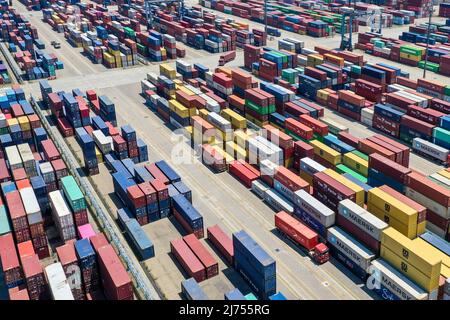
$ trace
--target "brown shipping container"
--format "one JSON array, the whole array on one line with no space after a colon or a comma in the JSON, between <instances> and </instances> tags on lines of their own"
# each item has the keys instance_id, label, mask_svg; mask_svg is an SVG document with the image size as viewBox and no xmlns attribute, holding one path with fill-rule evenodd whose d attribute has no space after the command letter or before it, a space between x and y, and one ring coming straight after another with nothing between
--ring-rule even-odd
<instances>
[{"instance_id":1,"label":"brown shipping container","mask_svg":"<svg viewBox=\"0 0 450 320\"><path fill-rule=\"evenodd\" d=\"M341 215L339 214L337 215L336 216L336 224L341 227L345 230L347 231L358 240L378 254L380 249L380 242L376 239L372 237L367 233L362 230Z\"/></svg>"},{"instance_id":2,"label":"brown shipping container","mask_svg":"<svg viewBox=\"0 0 450 320\"><path fill-rule=\"evenodd\" d=\"M346 199L350 199L355 202L356 197L355 192L326 174L322 172L319 172L313 175L313 188L324 192L324 193L328 194L333 197L340 201Z\"/></svg>"},{"instance_id":3,"label":"brown shipping container","mask_svg":"<svg viewBox=\"0 0 450 320\"><path fill-rule=\"evenodd\" d=\"M314 155L314 148L309 144L300 140L295 142L294 143L294 156L299 158L300 159L306 157L308 157L312 158Z\"/></svg>"},{"instance_id":4,"label":"brown shipping container","mask_svg":"<svg viewBox=\"0 0 450 320\"><path fill-rule=\"evenodd\" d=\"M127 193L128 197L136 208L141 208L146 206L146 199L145 195L141 190L138 185L134 185L127 188Z\"/></svg>"},{"instance_id":5,"label":"brown shipping container","mask_svg":"<svg viewBox=\"0 0 450 320\"><path fill-rule=\"evenodd\" d=\"M138 184L138 185L140 189L144 194L146 199L146 204L148 205L154 203L158 201L157 197L157 193L156 191L149 182L145 182Z\"/></svg>"},{"instance_id":6,"label":"brown shipping container","mask_svg":"<svg viewBox=\"0 0 450 320\"><path fill-rule=\"evenodd\" d=\"M175 239L170 242L171 249L171 253L176 257L177 261L181 264L183 268L189 276L194 278L198 283L206 279L205 269L201 263L195 255L183 240L184 239Z\"/></svg>"},{"instance_id":7,"label":"brown shipping container","mask_svg":"<svg viewBox=\"0 0 450 320\"><path fill-rule=\"evenodd\" d=\"M377 170L399 182L405 184L407 174L411 172L411 169L405 167L376 153L374 153L369 155L369 167L373 169Z\"/></svg>"},{"instance_id":8,"label":"brown shipping container","mask_svg":"<svg viewBox=\"0 0 450 320\"><path fill-rule=\"evenodd\" d=\"M446 85L440 82L426 79L420 78L418 78L418 87L422 87L426 89L440 93L444 93L446 86Z\"/></svg>"},{"instance_id":9,"label":"brown shipping container","mask_svg":"<svg viewBox=\"0 0 450 320\"><path fill-rule=\"evenodd\" d=\"M116 253L111 245L107 245L98 249L98 257L102 282L106 298L110 300L133 300L133 289L130 277L125 269Z\"/></svg>"},{"instance_id":10,"label":"brown shipping container","mask_svg":"<svg viewBox=\"0 0 450 320\"><path fill-rule=\"evenodd\" d=\"M380 146L366 139L360 141L358 149L362 152L368 154L375 153L373 152L378 153L387 158L395 161L395 153Z\"/></svg>"},{"instance_id":11,"label":"brown shipping container","mask_svg":"<svg viewBox=\"0 0 450 320\"><path fill-rule=\"evenodd\" d=\"M414 101L395 94L396 93L390 93L386 94L386 103L389 103L401 108L407 110L408 106L417 104L418 103Z\"/></svg>"},{"instance_id":12,"label":"brown shipping container","mask_svg":"<svg viewBox=\"0 0 450 320\"><path fill-rule=\"evenodd\" d=\"M399 133L400 126L398 123L394 122L391 120L383 117L377 114L374 114L372 122L372 126L376 129L380 130L380 131L390 135L391 136L398 137Z\"/></svg>"},{"instance_id":13,"label":"brown shipping container","mask_svg":"<svg viewBox=\"0 0 450 320\"><path fill-rule=\"evenodd\" d=\"M359 95L358 95L351 91L347 90L339 90L338 93L339 99L340 99L353 105L361 107L364 107L365 103L365 98Z\"/></svg>"},{"instance_id":14,"label":"brown shipping container","mask_svg":"<svg viewBox=\"0 0 450 320\"><path fill-rule=\"evenodd\" d=\"M297 175L285 167L283 166L279 166L276 170L274 178L277 180L289 190L294 192L303 189L309 190L306 188L309 188L309 184Z\"/></svg>"},{"instance_id":15,"label":"brown shipping container","mask_svg":"<svg viewBox=\"0 0 450 320\"><path fill-rule=\"evenodd\" d=\"M446 114L450 114L450 102L449 102L439 99L436 98L431 100L430 107L431 108L438 111L442 112Z\"/></svg>"},{"instance_id":16,"label":"brown shipping container","mask_svg":"<svg viewBox=\"0 0 450 320\"><path fill-rule=\"evenodd\" d=\"M393 160L398 163L402 163L403 157L402 149L399 148L395 146L391 143L379 138L380 135L376 135L368 138L366 139L378 145L383 148L387 149L395 154L395 158Z\"/></svg>"},{"instance_id":17,"label":"brown shipping container","mask_svg":"<svg viewBox=\"0 0 450 320\"><path fill-rule=\"evenodd\" d=\"M42 146L45 157L47 161L50 161L55 160L60 158L60 154L53 142L52 140L48 139L43 141L42 142Z\"/></svg>"},{"instance_id":18,"label":"brown shipping container","mask_svg":"<svg viewBox=\"0 0 450 320\"><path fill-rule=\"evenodd\" d=\"M14 230L19 230L24 229L29 227L27 217L20 195L19 191L13 191L6 194L5 197L6 202Z\"/></svg>"},{"instance_id":19,"label":"brown shipping container","mask_svg":"<svg viewBox=\"0 0 450 320\"><path fill-rule=\"evenodd\" d=\"M426 177L416 172L411 172L407 177L406 182L406 186L407 186L413 189L431 199L445 207L450 207L450 190L443 187L433 182Z\"/></svg>"},{"instance_id":20,"label":"brown shipping container","mask_svg":"<svg viewBox=\"0 0 450 320\"><path fill-rule=\"evenodd\" d=\"M7 285L12 284L19 281L23 279L20 265L18 256L14 242L12 232L4 235L0 236L0 259L1 267L3 271L4 275L4 280Z\"/></svg>"},{"instance_id":21,"label":"brown shipping container","mask_svg":"<svg viewBox=\"0 0 450 320\"><path fill-rule=\"evenodd\" d=\"M417 222L418 224L426 220L427 216L427 208L418 203L406 196L386 185L382 185L384 186L379 187L379 189L387 193L396 199L415 210L418 212L418 217Z\"/></svg>"},{"instance_id":22,"label":"brown shipping container","mask_svg":"<svg viewBox=\"0 0 450 320\"><path fill-rule=\"evenodd\" d=\"M155 179L159 180L165 184L169 184L170 182L169 180L159 168L153 163L152 164L146 165L144 166Z\"/></svg>"},{"instance_id":23,"label":"brown shipping container","mask_svg":"<svg viewBox=\"0 0 450 320\"><path fill-rule=\"evenodd\" d=\"M42 265L41 264L37 255L32 255L34 256L29 256L23 259L22 262L23 271L30 299L32 300L36 300L45 299L47 292L47 287Z\"/></svg>"},{"instance_id":24,"label":"brown shipping container","mask_svg":"<svg viewBox=\"0 0 450 320\"><path fill-rule=\"evenodd\" d=\"M207 228L207 238L214 246L225 258L229 264L233 264L234 255L234 251L232 239L224 233L222 229L217 225L215 225Z\"/></svg>"},{"instance_id":25,"label":"brown shipping container","mask_svg":"<svg viewBox=\"0 0 450 320\"><path fill-rule=\"evenodd\" d=\"M398 148L402 152L401 156L401 164L406 167L409 167L409 163L410 149L409 147L398 142L394 140L379 134L377 134L372 137L372 139L377 139L377 141L382 141L393 147ZM397 160L398 160L398 154L397 156Z\"/></svg>"},{"instance_id":26,"label":"brown shipping container","mask_svg":"<svg viewBox=\"0 0 450 320\"><path fill-rule=\"evenodd\" d=\"M293 148L294 141L293 141L292 137L291 137L282 131L270 125L266 125L262 127L266 130L267 137L270 141L275 142L277 142L277 144L280 148L285 149Z\"/></svg>"},{"instance_id":27,"label":"brown shipping container","mask_svg":"<svg viewBox=\"0 0 450 320\"><path fill-rule=\"evenodd\" d=\"M440 125L440 118L446 115L445 114L445 113L435 110L429 108L425 109L414 105L412 105L408 107L407 114L422 121L438 126Z\"/></svg>"},{"instance_id":28,"label":"brown shipping container","mask_svg":"<svg viewBox=\"0 0 450 320\"><path fill-rule=\"evenodd\" d=\"M397 82L400 86L401 85L414 89L414 90L417 89L417 80L413 80L408 78L402 77L397 77Z\"/></svg>"},{"instance_id":29,"label":"brown shipping container","mask_svg":"<svg viewBox=\"0 0 450 320\"><path fill-rule=\"evenodd\" d=\"M401 122L401 125L403 125L413 129L414 130L420 132L429 136L432 136L433 132L433 128L435 128L435 125L430 124L407 115L403 115Z\"/></svg>"},{"instance_id":30,"label":"brown shipping container","mask_svg":"<svg viewBox=\"0 0 450 320\"><path fill-rule=\"evenodd\" d=\"M89 240L95 252L98 254L98 251L100 248L109 244L109 242L104 234L104 233L101 232L89 238Z\"/></svg>"},{"instance_id":31,"label":"brown shipping container","mask_svg":"<svg viewBox=\"0 0 450 320\"><path fill-rule=\"evenodd\" d=\"M359 143L360 139L347 132L343 131L342 131L338 133L338 138L345 143L346 143L354 147L354 148L358 148Z\"/></svg>"},{"instance_id":32,"label":"brown shipping container","mask_svg":"<svg viewBox=\"0 0 450 320\"><path fill-rule=\"evenodd\" d=\"M218 275L219 270L217 261L210 253L206 248L206 247L192 234L187 236L183 237L183 239L188 246L199 260L205 268L206 272L206 278L210 278L214 276Z\"/></svg>"}]
</instances>

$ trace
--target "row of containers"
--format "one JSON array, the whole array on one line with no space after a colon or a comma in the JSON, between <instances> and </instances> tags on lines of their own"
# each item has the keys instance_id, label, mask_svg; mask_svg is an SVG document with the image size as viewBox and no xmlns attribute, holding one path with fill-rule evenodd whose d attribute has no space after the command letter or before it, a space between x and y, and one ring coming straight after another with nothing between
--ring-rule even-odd
<instances>
[{"instance_id":1,"label":"row of containers","mask_svg":"<svg viewBox=\"0 0 450 320\"><path fill-rule=\"evenodd\" d=\"M268 4L267 22L269 26L292 32L299 34L315 37L324 37L341 32L342 28L345 32L349 32L349 21L347 17L342 27L343 17L341 13L344 4L338 4L334 3L318 8L305 8L312 2L304 2L297 2L298 7L294 4L280 4L272 3ZM198 1L202 6L226 13L231 14L258 22L264 23L264 2L260 1ZM374 20L377 26L388 28L395 24L401 25L406 24L413 23L415 15L414 11L400 10L385 10L379 7L362 3L352 3L358 13L372 12L376 10L384 12L377 15ZM358 30L359 25L367 25L367 18L360 17L353 20L352 31Z\"/></svg>"},{"instance_id":2,"label":"row of containers","mask_svg":"<svg viewBox=\"0 0 450 320\"><path fill-rule=\"evenodd\" d=\"M11 82L11 78L8 71L7 66L2 59L1 61L0 59L0 85L10 84Z\"/></svg>"},{"instance_id":3,"label":"row of containers","mask_svg":"<svg viewBox=\"0 0 450 320\"><path fill-rule=\"evenodd\" d=\"M152 61L162 61L185 56L185 49L178 46L174 37L162 34L153 30L149 32L142 32L139 21L127 18L116 12L106 12L87 4L78 4L74 6L66 2L59 4L54 4L49 8L43 10L44 21L48 23L58 32L64 32L66 38L74 47L83 47L83 53L94 63L101 63L110 68L120 68L138 64L138 55L147 58ZM73 24L74 18L79 19L79 23Z\"/></svg>"},{"instance_id":4,"label":"row of containers","mask_svg":"<svg viewBox=\"0 0 450 320\"><path fill-rule=\"evenodd\" d=\"M2 15L2 19L0 19L1 33L0 38L2 42L5 42L9 50L23 73L22 77L28 80L47 78L52 78L56 77L56 70L65 68L63 63L57 59L56 55L50 54L44 52L45 44L39 39L37 29L23 16L16 12L15 8L8 5L6 1L1 4L0 12ZM6 69L1 68L2 79Z\"/></svg>"},{"instance_id":5,"label":"row of containers","mask_svg":"<svg viewBox=\"0 0 450 320\"><path fill-rule=\"evenodd\" d=\"M181 21L178 17L178 14L168 10L164 11L158 10L155 15L153 24L155 29L160 32L175 37L176 40L196 49L202 49L212 53L226 52L234 50L238 47L242 47L247 44L251 44L257 46L262 46L266 45L267 35L264 30L257 29L249 30L248 24L221 17L203 10L199 7L194 7L190 8L186 8ZM124 4L119 7L119 12L128 17L139 19L142 24L146 24L145 19L145 8L143 4L139 5L135 4L130 5Z\"/></svg>"},{"instance_id":6,"label":"row of containers","mask_svg":"<svg viewBox=\"0 0 450 320\"><path fill-rule=\"evenodd\" d=\"M74 136L80 146L83 155L85 172L89 175L94 175L99 173L98 165L106 160L107 156L110 156L120 160L127 159L133 163L139 163L148 161L148 148L146 143L142 139L138 138L135 131L131 126L127 125L118 128L116 119L115 106L113 102L105 95L98 96L94 90L90 90L83 92L78 89L73 89L72 92L53 92L53 88L49 85L47 81L41 81L40 85L42 100L42 104L51 110L56 125L64 137L69 137Z\"/></svg>"},{"instance_id":7,"label":"row of containers","mask_svg":"<svg viewBox=\"0 0 450 320\"><path fill-rule=\"evenodd\" d=\"M308 115L308 108L311 108L311 102L300 101L294 96L297 94L305 97L355 120L359 121L384 133L399 139L404 143L412 146L414 150L444 164L449 162L450 137L449 116L449 88L444 84L424 79L412 80L399 68L382 63L372 64L364 64L364 55L341 51L330 50L323 47L316 47L312 50L305 48L303 42L287 38L279 41L279 50L264 48L263 50L249 46L244 49L245 66L252 69L252 73L265 80L276 82L282 95L275 104L277 114L295 116Z\"/></svg>"},{"instance_id":8,"label":"row of containers","mask_svg":"<svg viewBox=\"0 0 450 320\"><path fill-rule=\"evenodd\" d=\"M399 39L388 38L376 33L362 33L358 34L358 42L355 47L373 55L381 57L404 64L417 67L446 75L450 75L450 48L449 44L450 26L450 18L444 24L432 23L430 37L428 41L428 53L427 62L425 62L427 46L427 39L428 25L409 26L409 32L403 32Z\"/></svg>"},{"instance_id":9,"label":"row of containers","mask_svg":"<svg viewBox=\"0 0 450 320\"><path fill-rule=\"evenodd\" d=\"M448 3L441 3L439 6L438 16L439 15L441 17L450 18L450 4Z\"/></svg>"},{"instance_id":10,"label":"row of containers","mask_svg":"<svg viewBox=\"0 0 450 320\"><path fill-rule=\"evenodd\" d=\"M381 257L378 261L394 279L392 287L382 289L389 291L392 299L412 297L394 290L401 282L407 281L422 293L415 298L448 299L448 281L448 243L450 218L449 213L450 201L449 169L442 170L428 177L409 167L410 148L380 133L365 139L355 137L345 128L323 117L323 106L302 98L279 84L260 83L260 88L249 73L222 67L212 71L196 64L192 68L199 70L199 78L183 80L183 76L167 65L161 65L159 76L151 73L141 83L147 106L167 122L178 128L182 128L204 163L217 172L228 171L246 186L251 189L276 211L285 211L319 234L326 241L331 253L364 280L368 275L372 260ZM338 218L342 201L350 200L355 212L361 212L371 223L357 217L353 220L357 227ZM412 262L401 255L401 250L415 251L419 259L428 259L433 251L429 261L439 272L428 273L417 261ZM343 61L338 56L328 57L315 53L316 59L321 59L324 66L335 70L331 74L343 72L337 66L323 60ZM437 245L426 245L420 240L428 231ZM385 229L390 231L396 241L386 244L382 235ZM366 225L379 225L379 232L369 237ZM343 89L344 93L357 99L357 94ZM341 102L355 104L356 100L345 99ZM392 75L387 67L383 74ZM345 53L349 58L356 57L350 53ZM223 88L229 90L225 96ZM431 144L425 140L426 148ZM383 250L383 246L394 253Z\"/></svg>"},{"instance_id":11,"label":"row of containers","mask_svg":"<svg viewBox=\"0 0 450 320\"><path fill-rule=\"evenodd\" d=\"M87 202L74 177L70 175L67 167L54 143L48 136L39 119L26 99L24 91L15 85L1 97L0 136L1 151L0 164L1 197L0 202L0 300L29 300L52 299L56 300L133 299L132 283L122 263L104 234L95 232L89 221Z\"/></svg>"}]
</instances>

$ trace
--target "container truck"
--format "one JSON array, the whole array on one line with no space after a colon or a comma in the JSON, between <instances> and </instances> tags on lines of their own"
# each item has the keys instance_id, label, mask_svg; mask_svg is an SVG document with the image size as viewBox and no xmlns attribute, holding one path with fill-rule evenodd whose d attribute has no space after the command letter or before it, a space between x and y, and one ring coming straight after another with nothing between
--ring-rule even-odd
<instances>
[{"instance_id":1,"label":"container truck","mask_svg":"<svg viewBox=\"0 0 450 320\"><path fill-rule=\"evenodd\" d=\"M223 66L227 63L234 60L236 57L236 51L231 51L224 54L219 57L219 66Z\"/></svg>"},{"instance_id":2,"label":"container truck","mask_svg":"<svg viewBox=\"0 0 450 320\"><path fill-rule=\"evenodd\" d=\"M323 243L319 243L319 235L296 219L284 211L280 211L275 216L275 225L281 233L293 241L298 245L318 264L323 264L329 260L329 248Z\"/></svg>"}]
</instances>

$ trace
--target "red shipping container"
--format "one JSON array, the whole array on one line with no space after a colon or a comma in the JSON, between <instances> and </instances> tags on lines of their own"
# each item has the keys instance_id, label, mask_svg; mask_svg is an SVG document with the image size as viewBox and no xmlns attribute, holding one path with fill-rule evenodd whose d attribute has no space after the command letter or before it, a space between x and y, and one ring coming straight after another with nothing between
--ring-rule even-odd
<instances>
[{"instance_id":1,"label":"red shipping container","mask_svg":"<svg viewBox=\"0 0 450 320\"><path fill-rule=\"evenodd\" d=\"M411 171L412 170L399 164L376 153L374 153L369 155L369 167L373 169L377 170L386 175L401 183L401 184L405 184L406 178Z\"/></svg>"},{"instance_id":2,"label":"red shipping container","mask_svg":"<svg viewBox=\"0 0 450 320\"><path fill-rule=\"evenodd\" d=\"M347 219L342 216L339 213L336 217L336 224L341 227L348 232L354 237L376 253L378 254L380 249L380 242L376 239L372 237Z\"/></svg>"},{"instance_id":3,"label":"red shipping container","mask_svg":"<svg viewBox=\"0 0 450 320\"><path fill-rule=\"evenodd\" d=\"M439 111L431 109L426 109L413 105L412 105L408 107L407 114L422 121L438 126L440 125L440 118L446 115L445 114Z\"/></svg>"},{"instance_id":4,"label":"red shipping container","mask_svg":"<svg viewBox=\"0 0 450 320\"><path fill-rule=\"evenodd\" d=\"M390 146L388 150L394 151L394 148L399 150L401 151L401 155L397 155L396 157L396 161L406 167L409 167L409 161L410 149L409 147L398 142L394 140L379 134L377 134L369 138L369 140L378 143L384 142L385 143L380 145L386 148L386 147Z\"/></svg>"},{"instance_id":5,"label":"red shipping container","mask_svg":"<svg viewBox=\"0 0 450 320\"><path fill-rule=\"evenodd\" d=\"M281 231L288 236L295 242L308 250L312 249L319 243L318 234L293 217L289 214L284 211L279 211L275 216L275 226Z\"/></svg>"},{"instance_id":6,"label":"red shipping container","mask_svg":"<svg viewBox=\"0 0 450 320\"><path fill-rule=\"evenodd\" d=\"M133 300L133 289L131 280L129 276L116 253L110 244L98 249L98 256L99 266L102 282L102 283L106 298L110 300Z\"/></svg>"},{"instance_id":7,"label":"red shipping container","mask_svg":"<svg viewBox=\"0 0 450 320\"><path fill-rule=\"evenodd\" d=\"M326 81L327 79L327 73L313 67L307 67L304 69L304 73L305 75L322 81Z\"/></svg>"},{"instance_id":8,"label":"red shipping container","mask_svg":"<svg viewBox=\"0 0 450 320\"><path fill-rule=\"evenodd\" d=\"M214 246L225 258L227 262L231 265L233 264L234 255L234 251L232 239L224 233L222 229L217 225L215 225L207 228L207 235L208 239Z\"/></svg>"},{"instance_id":9,"label":"red shipping container","mask_svg":"<svg viewBox=\"0 0 450 320\"><path fill-rule=\"evenodd\" d=\"M60 154L53 142L52 140L48 139L43 141L42 142L42 146L45 157L47 161L50 161L55 160L60 158Z\"/></svg>"},{"instance_id":10,"label":"red shipping container","mask_svg":"<svg viewBox=\"0 0 450 320\"><path fill-rule=\"evenodd\" d=\"M170 182L169 180L159 168L153 163L151 164L145 165L145 167L154 178L164 183L165 184L169 184Z\"/></svg>"},{"instance_id":11,"label":"red shipping container","mask_svg":"<svg viewBox=\"0 0 450 320\"><path fill-rule=\"evenodd\" d=\"M443 94L445 90L446 86L446 85L437 81L420 78L419 77L417 81L418 87L422 87L428 90L429 90Z\"/></svg>"},{"instance_id":12,"label":"red shipping container","mask_svg":"<svg viewBox=\"0 0 450 320\"><path fill-rule=\"evenodd\" d=\"M205 268L206 272L206 278L210 278L214 276L218 275L219 271L218 262L210 253L205 247L205 246L192 234L187 236L183 237L183 239L187 245L192 251L202 264Z\"/></svg>"},{"instance_id":13,"label":"red shipping container","mask_svg":"<svg viewBox=\"0 0 450 320\"><path fill-rule=\"evenodd\" d=\"M146 206L146 199L145 195L141 190L138 185L134 185L127 188L127 193L128 197L131 201L133 204L135 208L141 208Z\"/></svg>"},{"instance_id":14,"label":"red shipping container","mask_svg":"<svg viewBox=\"0 0 450 320\"><path fill-rule=\"evenodd\" d=\"M206 273L204 267L200 261L191 250L183 240L184 239L175 239L170 242L171 252L182 266L189 276L194 278L198 283L206 279Z\"/></svg>"},{"instance_id":15,"label":"red shipping container","mask_svg":"<svg viewBox=\"0 0 450 320\"><path fill-rule=\"evenodd\" d=\"M400 124L397 123L387 118L381 116L377 114L374 114L372 122L372 127L381 131L382 132L394 137L398 137L399 135Z\"/></svg>"},{"instance_id":16,"label":"red shipping container","mask_svg":"<svg viewBox=\"0 0 450 320\"><path fill-rule=\"evenodd\" d=\"M19 252L19 257L23 265L23 260L27 257L36 255L34 250L32 240L28 240L30 241L22 242L17 244L18 254Z\"/></svg>"},{"instance_id":17,"label":"red shipping container","mask_svg":"<svg viewBox=\"0 0 450 320\"><path fill-rule=\"evenodd\" d=\"M340 131L338 134L338 138L345 143L346 143L355 148L358 148L359 143L360 139L345 131Z\"/></svg>"},{"instance_id":18,"label":"red shipping container","mask_svg":"<svg viewBox=\"0 0 450 320\"><path fill-rule=\"evenodd\" d=\"M309 184L301 178L299 176L283 166L279 166L276 170L274 178L278 181L289 190L294 192L299 190L304 189L307 191L309 187Z\"/></svg>"},{"instance_id":19,"label":"red shipping container","mask_svg":"<svg viewBox=\"0 0 450 320\"><path fill-rule=\"evenodd\" d=\"M4 280L6 285L13 285L23 279L20 265L19 260L13 238L12 233L10 233L0 236L0 259L1 267L3 271L4 275Z\"/></svg>"},{"instance_id":20,"label":"red shipping container","mask_svg":"<svg viewBox=\"0 0 450 320\"><path fill-rule=\"evenodd\" d=\"M333 178L322 172L319 172L313 175L313 181L314 195L320 191L327 195L336 199L339 201L346 199L349 199L355 202L356 197L355 192L341 183L333 179Z\"/></svg>"},{"instance_id":21,"label":"red shipping container","mask_svg":"<svg viewBox=\"0 0 450 320\"><path fill-rule=\"evenodd\" d=\"M22 259L22 264L24 276L28 290L30 300L39 300L45 298L47 293L47 286L44 274L42 265L40 264L39 257L35 254Z\"/></svg>"},{"instance_id":22,"label":"red shipping container","mask_svg":"<svg viewBox=\"0 0 450 320\"><path fill-rule=\"evenodd\" d=\"M9 298L13 301L25 301L30 300L30 298L27 290L26 288L21 290L20 290L10 293Z\"/></svg>"},{"instance_id":23,"label":"red shipping container","mask_svg":"<svg viewBox=\"0 0 450 320\"><path fill-rule=\"evenodd\" d=\"M75 224L77 227L89 223L88 218L87 210L85 209L80 211L74 212L74 218Z\"/></svg>"},{"instance_id":24,"label":"red shipping container","mask_svg":"<svg viewBox=\"0 0 450 320\"><path fill-rule=\"evenodd\" d=\"M161 180L157 179L154 180L150 182L153 188L157 191L158 201L162 201L168 199L169 195L168 192L168 188Z\"/></svg>"},{"instance_id":25,"label":"red shipping container","mask_svg":"<svg viewBox=\"0 0 450 320\"><path fill-rule=\"evenodd\" d=\"M367 139L362 139L364 140L360 140L358 149L362 152L367 154L378 153L383 156L391 160L395 161L396 157L395 158L395 153L382 147Z\"/></svg>"},{"instance_id":26,"label":"red shipping container","mask_svg":"<svg viewBox=\"0 0 450 320\"><path fill-rule=\"evenodd\" d=\"M22 203L19 191L8 192L5 196L5 198L9 213L12 223L14 230L18 230L28 228L28 222L25 210Z\"/></svg>"},{"instance_id":27,"label":"red shipping container","mask_svg":"<svg viewBox=\"0 0 450 320\"><path fill-rule=\"evenodd\" d=\"M68 172L67 167L65 163L62 159L59 159L51 161L51 164L55 172L56 178L59 180L68 175Z\"/></svg>"},{"instance_id":28,"label":"red shipping container","mask_svg":"<svg viewBox=\"0 0 450 320\"><path fill-rule=\"evenodd\" d=\"M329 131L328 129L328 125L308 115L301 115L299 118L299 122L313 129L314 133L316 133L319 135L323 136L327 135Z\"/></svg>"},{"instance_id":29,"label":"red shipping container","mask_svg":"<svg viewBox=\"0 0 450 320\"><path fill-rule=\"evenodd\" d=\"M365 98L354 93L354 92L347 90L340 90L339 89L338 94L339 99L340 99L351 104L362 108L365 104Z\"/></svg>"},{"instance_id":30,"label":"red shipping container","mask_svg":"<svg viewBox=\"0 0 450 320\"><path fill-rule=\"evenodd\" d=\"M261 173L256 167L256 165L251 165L242 159L238 159L237 161L242 164L255 175L258 177L262 176L261 175Z\"/></svg>"},{"instance_id":31,"label":"red shipping container","mask_svg":"<svg viewBox=\"0 0 450 320\"><path fill-rule=\"evenodd\" d=\"M291 137L282 131L270 125L266 125L262 128L266 130L265 133L270 141L278 146L283 149L289 149L293 148L294 144L292 137Z\"/></svg>"},{"instance_id":32,"label":"red shipping container","mask_svg":"<svg viewBox=\"0 0 450 320\"><path fill-rule=\"evenodd\" d=\"M103 247L109 244L109 242L104 234L104 233L101 232L89 238L89 240L96 254L98 254L98 250Z\"/></svg>"},{"instance_id":33,"label":"red shipping container","mask_svg":"<svg viewBox=\"0 0 450 320\"><path fill-rule=\"evenodd\" d=\"M417 89L417 80L413 80L408 78L402 77L397 77L397 84L408 87L415 90Z\"/></svg>"},{"instance_id":34,"label":"red shipping container","mask_svg":"<svg viewBox=\"0 0 450 320\"><path fill-rule=\"evenodd\" d=\"M435 183L426 177L416 172L411 172L406 179L406 186L422 194L432 200L446 207L450 207L450 190L443 187Z\"/></svg>"},{"instance_id":35,"label":"red shipping container","mask_svg":"<svg viewBox=\"0 0 450 320\"><path fill-rule=\"evenodd\" d=\"M450 224L450 220L443 217L437 214L430 210L428 210L427 213L427 221L428 221L438 227L442 230L444 231L449 229Z\"/></svg>"},{"instance_id":36,"label":"red shipping container","mask_svg":"<svg viewBox=\"0 0 450 320\"><path fill-rule=\"evenodd\" d=\"M154 189L150 183L151 182L144 182L137 185L139 186L139 187L142 192L144 193L146 201L146 205L148 205L154 203L158 201L157 194L156 190Z\"/></svg>"},{"instance_id":37,"label":"red shipping container","mask_svg":"<svg viewBox=\"0 0 450 320\"><path fill-rule=\"evenodd\" d=\"M229 172L245 185L247 188L251 188L252 182L259 178L255 174L248 169L241 163L237 161L234 161L229 164Z\"/></svg>"},{"instance_id":38,"label":"red shipping container","mask_svg":"<svg viewBox=\"0 0 450 320\"><path fill-rule=\"evenodd\" d=\"M403 115L405 116L402 116L401 125L407 126L408 127L414 130L422 133L429 136L432 136L435 125L430 124L412 117L407 115Z\"/></svg>"},{"instance_id":39,"label":"red shipping container","mask_svg":"<svg viewBox=\"0 0 450 320\"><path fill-rule=\"evenodd\" d=\"M430 108L442 112L446 114L450 114L450 102L445 101L440 99L432 99L430 104Z\"/></svg>"},{"instance_id":40,"label":"red shipping container","mask_svg":"<svg viewBox=\"0 0 450 320\"><path fill-rule=\"evenodd\" d=\"M313 138L313 129L296 120L292 118L289 118L285 120L285 128L290 131L291 131L295 134L306 140L309 140Z\"/></svg>"},{"instance_id":41,"label":"red shipping container","mask_svg":"<svg viewBox=\"0 0 450 320\"><path fill-rule=\"evenodd\" d=\"M11 175L10 177L9 171L7 167L5 159L1 158L3 159L0 159L0 183L6 182L11 180Z\"/></svg>"},{"instance_id":42,"label":"red shipping container","mask_svg":"<svg viewBox=\"0 0 450 320\"><path fill-rule=\"evenodd\" d=\"M294 156L299 158L300 159L306 157L308 157L312 158L314 155L314 148L309 144L300 140L295 142L294 143Z\"/></svg>"},{"instance_id":43,"label":"red shipping container","mask_svg":"<svg viewBox=\"0 0 450 320\"><path fill-rule=\"evenodd\" d=\"M386 95L386 102L401 108L405 110L407 110L409 105L415 105L418 103L410 99L405 98L394 93L389 93L387 94Z\"/></svg>"},{"instance_id":44,"label":"red shipping container","mask_svg":"<svg viewBox=\"0 0 450 320\"><path fill-rule=\"evenodd\" d=\"M127 150L127 145L125 140L119 135L116 135L112 137L114 150L120 152Z\"/></svg>"}]
</instances>

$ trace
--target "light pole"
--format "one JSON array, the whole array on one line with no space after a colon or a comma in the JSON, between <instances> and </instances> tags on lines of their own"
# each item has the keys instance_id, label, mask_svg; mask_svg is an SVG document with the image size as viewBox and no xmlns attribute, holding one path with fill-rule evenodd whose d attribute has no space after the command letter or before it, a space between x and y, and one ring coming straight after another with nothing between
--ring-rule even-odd
<instances>
[{"instance_id":1,"label":"light pole","mask_svg":"<svg viewBox=\"0 0 450 320\"><path fill-rule=\"evenodd\" d=\"M431 6L427 9L429 9L429 18L427 31L427 35L426 40L427 38L426 44L425 61L423 73L423 76L424 80L426 76L428 57L429 43L430 37L431 25L431 21L434 10L432 3Z\"/></svg>"},{"instance_id":2,"label":"light pole","mask_svg":"<svg viewBox=\"0 0 450 320\"><path fill-rule=\"evenodd\" d=\"M264 0L264 18L265 32L267 32L267 8L268 10L267 5L268 0Z\"/></svg>"}]
</instances>

